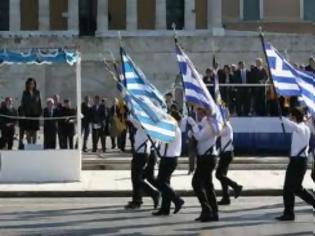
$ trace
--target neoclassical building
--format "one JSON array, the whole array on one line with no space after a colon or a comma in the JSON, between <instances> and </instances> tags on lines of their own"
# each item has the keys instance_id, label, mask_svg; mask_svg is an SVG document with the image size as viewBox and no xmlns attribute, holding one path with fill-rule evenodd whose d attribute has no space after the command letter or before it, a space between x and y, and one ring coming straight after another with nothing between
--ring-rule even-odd
<instances>
[{"instance_id":1,"label":"neoclassical building","mask_svg":"<svg viewBox=\"0 0 315 236\"><path fill-rule=\"evenodd\" d=\"M174 21L179 30L192 31L198 30L202 32L206 30L214 35L223 35L225 30L253 31L257 29L258 25L262 25L269 31L295 33L315 33L314 27L315 15L315 0L309 0L0 0L0 35L6 36L35 34L54 35L73 35L106 36L117 30L139 34L144 33L162 34L171 28Z\"/></svg>"}]
</instances>

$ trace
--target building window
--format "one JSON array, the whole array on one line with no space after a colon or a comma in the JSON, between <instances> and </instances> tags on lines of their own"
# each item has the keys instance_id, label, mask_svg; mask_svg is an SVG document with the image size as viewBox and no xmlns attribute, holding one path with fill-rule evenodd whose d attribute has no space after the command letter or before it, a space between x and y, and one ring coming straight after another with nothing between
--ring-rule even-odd
<instances>
[{"instance_id":1,"label":"building window","mask_svg":"<svg viewBox=\"0 0 315 236\"><path fill-rule=\"evenodd\" d=\"M315 21L315 1L313 0L304 0L304 19L310 21Z\"/></svg>"},{"instance_id":2,"label":"building window","mask_svg":"<svg viewBox=\"0 0 315 236\"><path fill-rule=\"evenodd\" d=\"M109 0L108 3L108 17L109 29L112 30L122 30L126 29L126 0Z\"/></svg>"},{"instance_id":3,"label":"building window","mask_svg":"<svg viewBox=\"0 0 315 236\"><path fill-rule=\"evenodd\" d=\"M79 21L80 35L95 35L96 28L96 24L97 4L97 0L80 0L79 3Z\"/></svg>"},{"instance_id":4,"label":"building window","mask_svg":"<svg viewBox=\"0 0 315 236\"><path fill-rule=\"evenodd\" d=\"M69 15L68 8L68 1L60 0L52 0L54 1L50 1L50 29L53 30L67 30L68 26L67 22L68 18L66 16L67 12Z\"/></svg>"},{"instance_id":5,"label":"building window","mask_svg":"<svg viewBox=\"0 0 315 236\"><path fill-rule=\"evenodd\" d=\"M9 29L9 0L1 0L0 3L0 31L8 31Z\"/></svg>"},{"instance_id":6,"label":"building window","mask_svg":"<svg viewBox=\"0 0 315 236\"><path fill-rule=\"evenodd\" d=\"M38 20L38 11L39 7L38 2L40 0L23 0L20 2L21 12L21 30L29 31L33 31L38 30L39 23Z\"/></svg>"},{"instance_id":7,"label":"building window","mask_svg":"<svg viewBox=\"0 0 315 236\"><path fill-rule=\"evenodd\" d=\"M243 8L244 20L247 21L253 21L260 20L260 0L243 0Z\"/></svg>"},{"instance_id":8,"label":"building window","mask_svg":"<svg viewBox=\"0 0 315 236\"><path fill-rule=\"evenodd\" d=\"M166 9L167 25L167 29L172 29L172 24L175 23L177 29L183 29L184 27L184 13L185 11L184 0L167 0L166 3Z\"/></svg>"}]
</instances>

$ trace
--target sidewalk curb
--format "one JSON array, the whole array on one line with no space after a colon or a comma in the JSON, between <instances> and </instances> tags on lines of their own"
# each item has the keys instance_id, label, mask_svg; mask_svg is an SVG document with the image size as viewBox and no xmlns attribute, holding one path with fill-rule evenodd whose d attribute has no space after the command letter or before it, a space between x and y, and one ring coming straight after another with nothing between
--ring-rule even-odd
<instances>
[{"instance_id":1,"label":"sidewalk curb","mask_svg":"<svg viewBox=\"0 0 315 236\"><path fill-rule=\"evenodd\" d=\"M130 197L133 193L129 190L112 190L114 191L108 190L97 190L95 191L0 191L0 198L52 198L75 197ZM283 189L250 189L248 190L243 190L242 195L247 197L254 196L282 196ZM177 193L182 196L195 196L193 190L176 190ZM222 191L216 191L217 195L220 196L222 195ZM233 195L230 196L233 197Z\"/></svg>"}]
</instances>

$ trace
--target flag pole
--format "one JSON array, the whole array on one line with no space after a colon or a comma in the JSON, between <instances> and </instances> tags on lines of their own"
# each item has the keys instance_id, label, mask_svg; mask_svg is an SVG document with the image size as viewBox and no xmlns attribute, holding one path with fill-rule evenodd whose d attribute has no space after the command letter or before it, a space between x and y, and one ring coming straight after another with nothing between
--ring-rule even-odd
<instances>
[{"instance_id":1,"label":"flag pole","mask_svg":"<svg viewBox=\"0 0 315 236\"><path fill-rule=\"evenodd\" d=\"M176 28L176 25L173 21L172 26L172 27L174 35L173 38L174 36L174 40L175 46L179 46L178 43L178 36ZM185 102L186 108L188 112L188 116L192 116L192 112L187 102ZM184 88L184 85L183 77L181 73L180 72L181 77L182 87ZM185 99L185 89L184 89L183 90L183 96Z\"/></svg>"},{"instance_id":2,"label":"flag pole","mask_svg":"<svg viewBox=\"0 0 315 236\"><path fill-rule=\"evenodd\" d=\"M283 121L282 116L282 111L279 100L279 97L274 84L273 76L271 72L270 65L267 54L266 49L264 35L263 31L261 26L257 29L259 29L259 38L260 38L263 49L264 54L267 65L269 76L270 76L273 88L274 91L276 95L277 105L279 117L281 121L281 124L283 133L287 133L286 132Z\"/></svg>"}]
</instances>

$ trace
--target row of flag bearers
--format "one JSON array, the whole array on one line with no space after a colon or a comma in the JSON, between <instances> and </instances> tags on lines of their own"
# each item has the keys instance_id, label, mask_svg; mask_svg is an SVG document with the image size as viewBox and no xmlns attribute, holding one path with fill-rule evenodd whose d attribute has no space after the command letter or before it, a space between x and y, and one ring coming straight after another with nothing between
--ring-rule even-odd
<instances>
[{"instance_id":1,"label":"row of flag bearers","mask_svg":"<svg viewBox=\"0 0 315 236\"><path fill-rule=\"evenodd\" d=\"M155 210L159 207L160 198L162 198L160 209L151 213L155 216L165 216L170 214L171 204L174 204L174 214L178 213L184 205L184 201L171 186L171 177L177 166L177 162L182 150L182 134L180 128L180 124L184 118L187 125L188 137L195 140L197 149L197 165L192 178L192 187L201 207L201 214L196 220L201 222L218 221L219 217L218 205L230 205L229 186L234 190L234 197L238 199L244 187L227 177L228 170L234 156L233 139L233 129L230 122L228 109L220 101L219 86L215 86L215 100L211 97L200 75L193 64L180 46L176 43L176 53L180 71L183 79L184 95L186 103L195 106L195 117L188 115L183 118L178 112L167 113L166 105L162 95L154 86L147 81L143 72L135 64L122 47L121 56L122 65L120 71L116 66L114 76L130 111L130 120L137 129L134 139L133 157L131 165L131 175L133 190L132 200L124 207L128 209L136 209L141 207L143 194L148 194L152 199ZM290 161L286 174L284 189L284 203L285 207L284 214L276 219L283 220L294 220L294 195L298 196L314 207L315 203L314 195L302 188L302 183L307 167L307 159L310 137L310 131L304 122L304 113L299 109L293 109L291 119L283 118L285 125L292 130L292 137ZM213 181L213 173L215 169L218 155L219 159L216 172L216 178L221 182L223 195L221 200L217 202ZM160 158L157 178L154 174L154 168L158 156ZM305 91L304 96L310 94Z\"/></svg>"}]
</instances>

